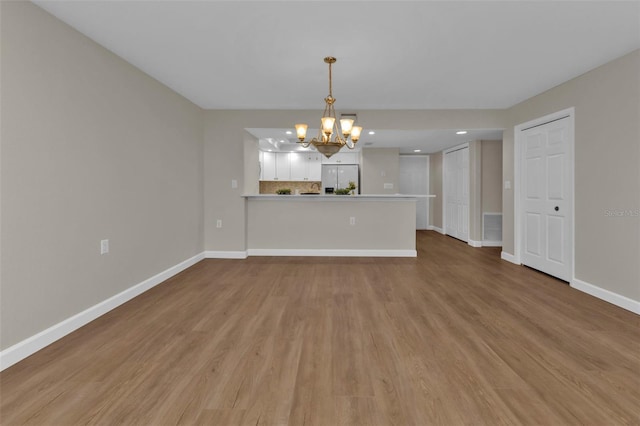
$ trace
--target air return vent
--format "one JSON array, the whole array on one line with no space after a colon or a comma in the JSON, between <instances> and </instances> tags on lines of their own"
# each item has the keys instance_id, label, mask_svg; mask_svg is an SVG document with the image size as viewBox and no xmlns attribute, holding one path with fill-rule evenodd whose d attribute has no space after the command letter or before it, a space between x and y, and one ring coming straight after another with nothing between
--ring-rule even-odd
<instances>
[{"instance_id":1,"label":"air return vent","mask_svg":"<svg viewBox=\"0 0 640 426\"><path fill-rule=\"evenodd\" d=\"M483 245L501 245L502 241L502 213L483 213Z\"/></svg>"}]
</instances>

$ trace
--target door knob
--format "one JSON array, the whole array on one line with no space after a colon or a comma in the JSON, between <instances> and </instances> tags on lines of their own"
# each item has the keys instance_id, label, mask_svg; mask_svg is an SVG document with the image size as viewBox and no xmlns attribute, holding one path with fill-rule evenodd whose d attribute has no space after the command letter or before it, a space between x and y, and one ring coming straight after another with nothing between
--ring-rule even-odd
<instances>
[{"instance_id":1,"label":"door knob","mask_svg":"<svg viewBox=\"0 0 640 426\"><path fill-rule=\"evenodd\" d=\"M555 206L554 210L557 211L559 211L559 206Z\"/></svg>"}]
</instances>

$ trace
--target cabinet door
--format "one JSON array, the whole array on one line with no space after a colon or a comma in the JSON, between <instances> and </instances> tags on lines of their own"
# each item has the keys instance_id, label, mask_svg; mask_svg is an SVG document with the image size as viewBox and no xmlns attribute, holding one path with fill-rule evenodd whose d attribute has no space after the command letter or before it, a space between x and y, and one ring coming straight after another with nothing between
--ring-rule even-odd
<instances>
[{"instance_id":1,"label":"cabinet door","mask_svg":"<svg viewBox=\"0 0 640 426\"><path fill-rule=\"evenodd\" d=\"M355 152L344 152L340 152L335 154L331 157L327 159L326 157L322 159L323 164L358 164L358 157L359 153ZM349 150L346 147L342 150Z\"/></svg>"},{"instance_id":2,"label":"cabinet door","mask_svg":"<svg viewBox=\"0 0 640 426\"><path fill-rule=\"evenodd\" d=\"M322 167L322 155L317 153L313 153L308 155L308 181L321 181Z\"/></svg>"},{"instance_id":3,"label":"cabinet door","mask_svg":"<svg viewBox=\"0 0 640 426\"><path fill-rule=\"evenodd\" d=\"M290 177L292 181L303 181L308 180L308 167L307 154L303 153L290 153L290 169L291 173Z\"/></svg>"},{"instance_id":4,"label":"cabinet door","mask_svg":"<svg viewBox=\"0 0 640 426\"><path fill-rule=\"evenodd\" d=\"M276 157L275 153L269 152L263 152L262 157L263 157L261 179L267 181L271 181L276 180Z\"/></svg>"},{"instance_id":5,"label":"cabinet door","mask_svg":"<svg viewBox=\"0 0 640 426\"><path fill-rule=\"evenodd\" d=\"M275 164L276 168L275 176L275 180L284 180L286 181L291 180L290 171L290 153L275 153L276 160Z\"/></svg>"}]
</instances>

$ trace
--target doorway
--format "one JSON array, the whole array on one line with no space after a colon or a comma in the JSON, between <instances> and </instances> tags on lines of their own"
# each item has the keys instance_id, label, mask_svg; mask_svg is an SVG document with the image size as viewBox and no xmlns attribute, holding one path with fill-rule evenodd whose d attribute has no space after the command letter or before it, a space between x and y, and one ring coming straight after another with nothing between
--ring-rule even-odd
<instances>
[{"instance_id":1,"label":"doorway","mask_svg":"<svg viewBox=\"0 0 640 426\"><path fill-rule=\"evenodd\" d=\"M399 160L399 190L401 194L420 195L429 195L429 155L400 155ZM429 198L416 198L416 230L424 230L428 229L429 218L428 214L429 210Z\"/></svg>"},{"instance_id":2,"label":"doorway","mask_svg":"<svg viewBox=\"0 0 640 426\"><path fill-rule=\"evenodd\" d=\"M574 162L573 150L574 142L574 109L568 109L515 127L515 144L516 212L516 256L521 263L565 281L570 281L573 275L574 243L574 211L573 202L574 182L573 178Z\"/></svg>"}]
</instances>

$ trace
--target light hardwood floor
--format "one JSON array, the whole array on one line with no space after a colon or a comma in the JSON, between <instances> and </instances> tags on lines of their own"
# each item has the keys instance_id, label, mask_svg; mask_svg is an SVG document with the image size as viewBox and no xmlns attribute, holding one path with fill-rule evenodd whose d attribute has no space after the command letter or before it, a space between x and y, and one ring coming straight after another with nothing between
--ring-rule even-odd
<instances>
[{"instance_id":1,"label":"light hardwood floor","mask_svg":"<svg viewBox=\"0 0 640 426\"><path fill-rule=\"evenodd\" d=\"M477 249L430 231L418 232L418 259L346 258L250 258L246 260L205 260L0 374L1 391L0 420L3 425L24 424L72 425L85 424L330 425L588 424L593 425L640 424L640 317L580 292L544 274L499 260L499 249Z\"/></svg>"}]
</instances>

